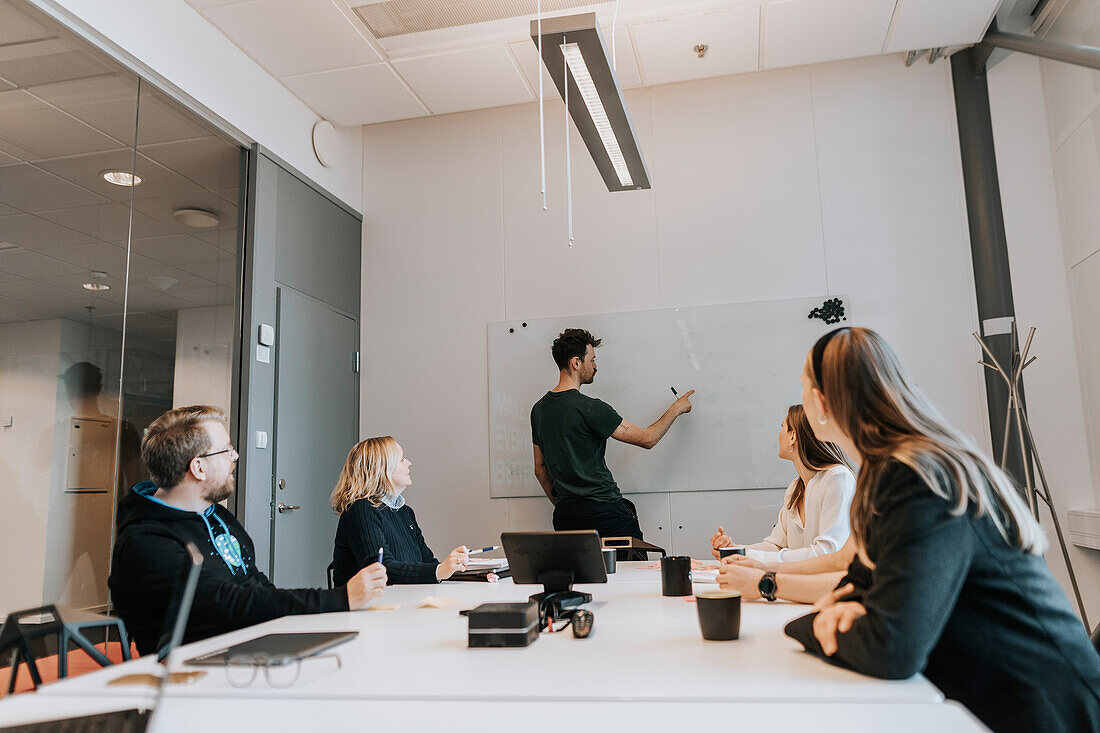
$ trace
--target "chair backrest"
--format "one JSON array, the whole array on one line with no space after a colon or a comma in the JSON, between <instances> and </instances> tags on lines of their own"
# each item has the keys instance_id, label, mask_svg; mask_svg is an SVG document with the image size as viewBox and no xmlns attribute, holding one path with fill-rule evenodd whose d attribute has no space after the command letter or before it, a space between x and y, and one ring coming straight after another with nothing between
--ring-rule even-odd
<instances>
[{"instance_id":1,"label":"chair backrest","mask_svg":"<svg viewBox=\"0 0 1100 733\"><path fill-rule=\"evenodd\" d=\"M0 628L0 654L14 653L11 660L11 674L8 693L14 691L20 660L27 665L35 690L43 682L37 666L36 656L31 646L31 640L51 635L58 637L63 625L56 606L48 605L10 613ZM30 617L36 617L35 622L25 622Z\"/></svg>"}]
</instances>

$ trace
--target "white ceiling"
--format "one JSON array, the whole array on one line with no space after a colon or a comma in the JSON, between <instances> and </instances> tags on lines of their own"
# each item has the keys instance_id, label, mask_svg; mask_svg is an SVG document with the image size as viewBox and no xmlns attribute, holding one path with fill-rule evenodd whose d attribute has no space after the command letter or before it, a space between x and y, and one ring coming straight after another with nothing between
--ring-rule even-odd
<instances>
[{"instance_id":1,"label":"white ceiling","mask_svg":"<svg viewBox=\"0 0 1100 733\"><path fill-rule=\"evenodd\" d=\"M537 53L529 36L529 21L535 17L536 0L524 0L529 11L524 16L377 39L352 8L383 0L187 0L231 40L321 116L342 127L522 103L538 99ZM617 71L621 86L629 88L909 50L964 45L979 41L1001 0L620 0L614 35ZM597 11L609 47L616 3L606 1L555 14ZM485 5L484 0L447 0L445 11L451 15ZM701 60L692 50L696 44L707 44L708 52ZM553 85L544 83L544 95L555 96Z\"/></svg>"},{"instance_id":2,"label":"white ceiling","mask_svg":"<svg viewBox=\"0 0 1100 733\"><path fill-rule=\"evenodd\" d=\"M125 277L129 263L128 332L150 339L175 340L175 310L235 302L240 150L187 111L145 84L138 97L138 79L42 19L27 14L22 7L0 0L0 243L15 245L15 249L0 248L0 323L63 317L116 329L121 322ZM179 208L198 208L216 212L221 222L214 230L192 230L177 223L171 214ZM130 214L131 189L107 184L99 175L106 169L130 170L134 163L135 118L137 143L136 170L145 182L134 190L134 213ZM95 270L108 273L109 291L92 292L82 288ZM166 277L177 281L165 290L157 286Z\"/></svg>"}]
</instances>

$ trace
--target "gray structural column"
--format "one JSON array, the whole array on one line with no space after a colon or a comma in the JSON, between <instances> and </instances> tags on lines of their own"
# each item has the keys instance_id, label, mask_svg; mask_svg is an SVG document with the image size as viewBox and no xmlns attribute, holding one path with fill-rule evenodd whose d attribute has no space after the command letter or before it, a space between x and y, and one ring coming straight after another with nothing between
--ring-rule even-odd
<instances>
[{"instance_id":1,"label":"gray structural column","mask_svg":"<svg viewBox=\"0 0 1100 733\"><path fill-rule=\"evenodd\" d=\"M956 111L978 312L982 335L999 362L1004 365L1012 364L1013 345L1011 333L997 333L997 328L987 330L987 324L991 319L1015 318L1007 244L994 148L984 56L975 58L976 50L969 48L952 55L951 63ZM984 370L988 415L994 455L999 458L1004 450L1005 421L1008 410L1008 388L992 370ZM1008 442L1010 451L1004 467L1019 483L1023 481L1023 461L1019 445L1012 435Z\"/></svg>"}]
</instances>

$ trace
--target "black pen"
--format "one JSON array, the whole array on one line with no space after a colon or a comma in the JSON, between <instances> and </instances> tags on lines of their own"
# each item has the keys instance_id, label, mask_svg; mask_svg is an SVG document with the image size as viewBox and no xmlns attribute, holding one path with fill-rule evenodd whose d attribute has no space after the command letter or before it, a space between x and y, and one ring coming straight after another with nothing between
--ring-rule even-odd
<instances>
[{"instance_id":1,"label":"black pen","mask_svg":"<svg viewBox=\"0 0 1100 733\"><path fill-rule=\"evenodd\" d=\"M670 387L671 390L674 395L674 396L678 396L678 394L674 387Z\"/></svg>"}]
</instances>

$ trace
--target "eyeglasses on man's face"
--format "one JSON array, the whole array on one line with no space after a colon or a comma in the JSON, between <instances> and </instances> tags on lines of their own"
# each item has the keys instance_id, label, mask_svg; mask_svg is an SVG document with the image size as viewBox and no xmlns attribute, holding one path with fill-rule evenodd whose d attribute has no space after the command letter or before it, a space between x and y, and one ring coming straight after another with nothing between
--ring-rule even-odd
<instances>
[{"instance_id":1,"label":"eyeglasses on man's face","mask_svg":"<svg viewBox=\"0 0 1100 733\"><path fill-rule=\"evenodd\" d=\"M211 457L227 453L231 453L236 454L235 448L230 443L227 448L217 451L201 454L196 457L203 458Z\"/></svg>"}]
</instances>

